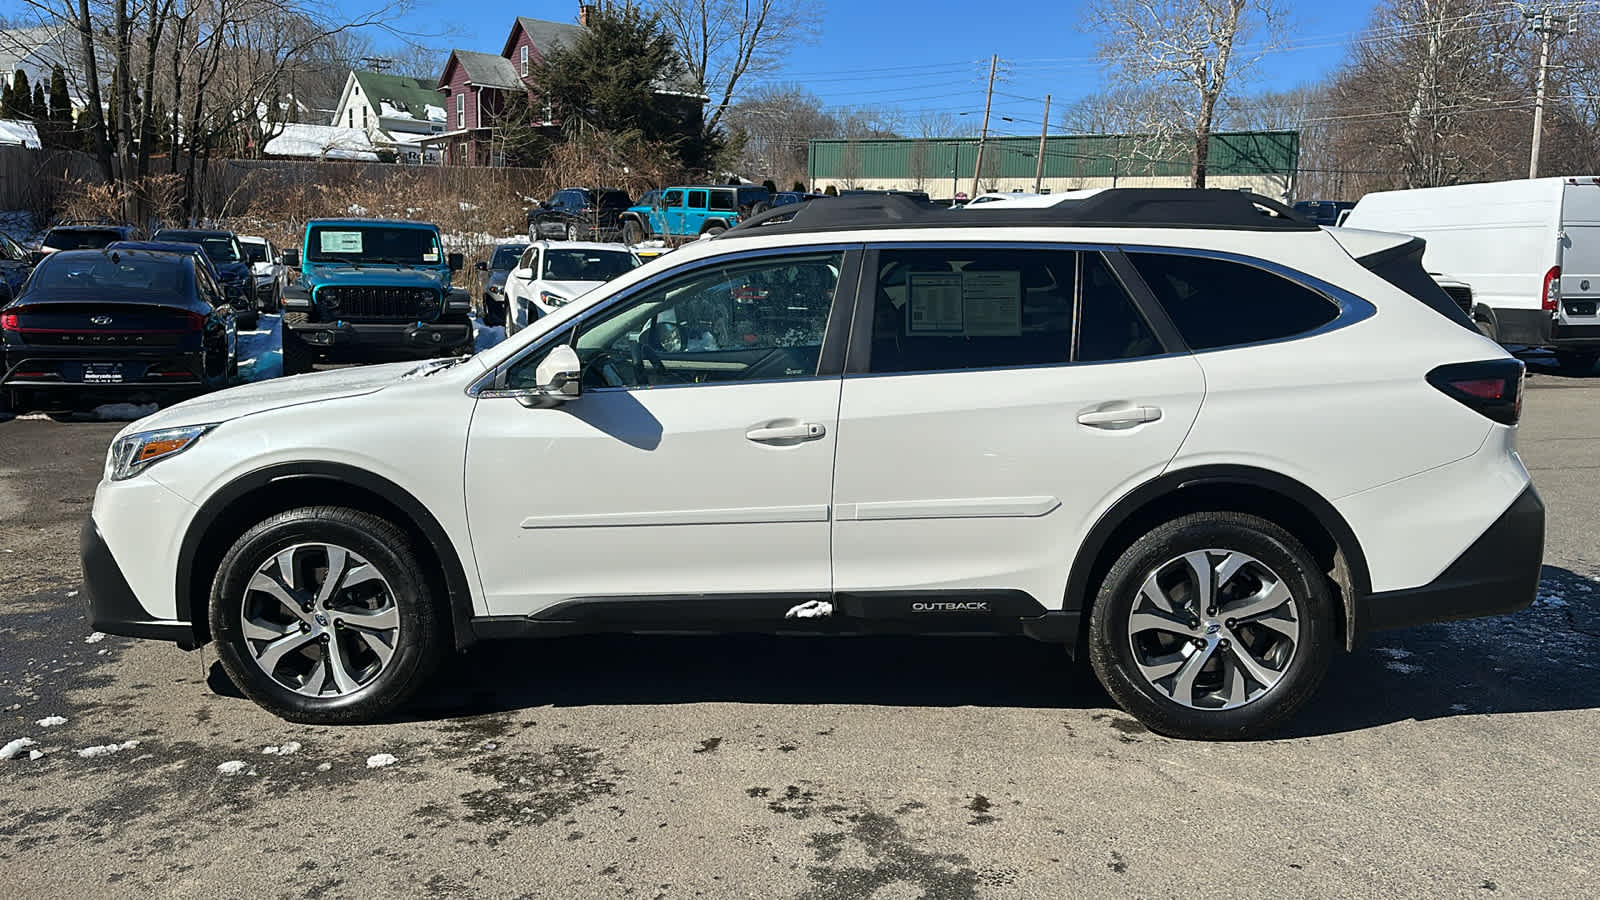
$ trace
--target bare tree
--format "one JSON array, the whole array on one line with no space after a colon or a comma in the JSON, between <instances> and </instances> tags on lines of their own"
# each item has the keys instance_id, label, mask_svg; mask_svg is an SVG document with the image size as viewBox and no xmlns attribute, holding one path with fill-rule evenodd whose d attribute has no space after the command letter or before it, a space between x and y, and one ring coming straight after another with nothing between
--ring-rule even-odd
<instances>
[{"instance_id":1,"label":"bare tree","mask_svg":"<svg viewBox=\"0 0 1600 900\"><path fill-rule=\"evenodd\" d=\"M1110 65L1114 81L1126 86L1158 91L1163 101L1153 112L1156 116L1139 131L1181 133L1193 141L1192 184L1205 187L1210 136L1220 100L1262 55L1278 45L1286 17L1278 0L1092 0L1087 11L1088 22L1099 34L1099 55Z\"/></svg>"},{"instance_id":2,"label":"bare tree","mask_svg":"<svg viewBox=\"0 0 1600 900\"><path fill-rule=\"evenodd\" d=\"M837 117L825 110L819 98L798 84L760 85L730 107L722 123L726 131L743 137L743 145L732 164L737 170L751 175L766 174L781 182L809 179L809 140L819 138L836 137L842 135L841 124Z\"/></svg>"},{"instance_id":3,"label":"bare tree","mask_svg":"<svg viewBox=\"0 0 1600 900\"><path fill-rule=\"evenodd\" d=\"M711 99L706 112L705 129L713 132L738 96L744 79L776 71L788 50L816 38L820 22L820 8L814 0L655 0L647 5L658 13L676 43L689 76L698 81Z\"/></svg>"}]
</instances>

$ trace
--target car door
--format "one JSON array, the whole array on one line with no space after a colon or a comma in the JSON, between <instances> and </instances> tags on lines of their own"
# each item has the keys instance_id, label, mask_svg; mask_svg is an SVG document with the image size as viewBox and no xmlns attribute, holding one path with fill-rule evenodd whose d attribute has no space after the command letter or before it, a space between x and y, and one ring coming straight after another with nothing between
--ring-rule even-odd
<instances>
[{"instance_id":1,"label":"car door","mask_svg":"<svg viewBox=\"0 0 1600 900\"><path fill-rule=\"evenodd\" d=\"M734 254L670 271L591 308L573 328L565 328L496 372L495 389L481 393L469 431L465 480L467 509L479 574L489 609L497 615L585 618L623 609L630 622L696 623L756 621L775 626L794 604L827 597L831 588L829 508L847 309L833 310L836 285L855 285L856 252L842 246L792 252ZM552 408L530 408L507 394L534 387L536 366L558 342L571 342L583 365L583 395Z\"/></svg>"},{"instance_id":2,"label":"car door","mask_svg":"<svg viewBox=\"0 0 1600 900\"><path fill-rule=\"evenodd\" d=\"M1129 293L1120 259L1086 247L925 246L887 246L867 255L861 304L853 338L842 392L835 488L834 583L840 594L879 597L892 617L1061 608L1073 550L1106 507L1132 486L1158 474L1177 453L1205 393L1201 369L1190 354L1173 352ZM978 598L977 605L928 603L940 596Z\"/></svg>"},{"instance_id":3,"label":"car door","mask_svg":"<svg viewBox=\"0 0 1600 900\"><path fill-rule=\"evenodd\" d=\"M537 246L529 246L520 256L516 264L507 275L504 285L504 290L507 301L507 321L515 328L525 327L532 320L522 315L525 308L528 315L536 317L536 310L533 306L531 288L539 251Z\"/></svg>"},{"instance_id":4,"label":"car door","mask_svg":"<svg viewBox=\"0 0 1600 900\"><path fill-rule=\"evenodd\" d=\"M680 233L686 235L698 235L703 226L708 214L709 191L705 189L690 189L686 195L686 201Z\"/></svg>"},{"instance_id":5,"label":"car door","mask_svg":"<svg viewBox=\"0 0 1600 900\"><path fill-rule=\"evenodd\" d=\"M660 208L652 212L652 231L657 234L678 235L683 234L685 191L681 189L667 190L663 195Z\"/></svg>"}]
</instances>

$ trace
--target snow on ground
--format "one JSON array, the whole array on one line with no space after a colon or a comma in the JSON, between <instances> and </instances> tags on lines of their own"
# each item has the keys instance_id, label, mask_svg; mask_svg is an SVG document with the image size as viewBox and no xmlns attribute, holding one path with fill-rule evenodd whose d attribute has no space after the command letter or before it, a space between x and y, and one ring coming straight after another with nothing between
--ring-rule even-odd
<instances>
[{"instance_id":1,"label":"snow on ground","mask_svg":"<svg viewBox=\"0 0 1600 900\"><path fill-rule=\"evenodd\" d=\"M246 767L246 763L239 760L231 760L223 763L217 766L216 771L220 774L226 776L235 776L242 773Z\"/></svg>"},{"instance_id":2,"label":"snow on ground","mask_svg":"<svg viewBox=\"0 0 1600 900\"><path fill-rule=\"evenodd\" d=\"M265 747L262 752L265 755L291 755L296 753L300 750L302 746L299 742L293 741L289 741L279 745Z\"/></svg>"},{"instance_id":3,"label":"snow on ground","mask_svg":"<svg viewBox=\"0 0 1600 900\"><path fill-rule=\"evenodd\" d=\"M10 741L0 748L0 760L9 760L19 755L28 747L34 746L38 743L30 738L23 737Z\"/></svg>"},{"instance_id":4,"label":"snow on ground","mask_svg":"<svg viewBox=\"0 0 1600 900\"><path fill-rule=\"evenodd\" d=\"M366 764L369 769L385 767L395 764L398 761L396 757L387 753L380 753L367 757Z\"/></svg>"},{"instance_id":5,"label":"snow on ground","mask_svg":"<svg viewBox=\"0 0 1600 900\"><path fill-rule=\"evenodd\" d=\"M103 640L107 636L103 633L97 631L92 633L87 637L85 638L84 643L91 644L97 643Z\"/></svg>"},{"instance_id":6,"label":"snow on ground","mask_svg":"<svg viewBox=\"0 0 1600 900\"><path fill-rule=\"evenodd\" d=\"M253 382L278 377L283 374L281 316L277 314L260 314L256 331L239 331L238 340L239 377L242 382Z\"/></svg>"},{"instance_id":7,"label":"snow on ground","mask_svg":"<svg viewBox=\"0 0 1600 900\"><path fill-rule=\"evenodd\" d=\"M79 749L75 752L79 757L85 759L111 755L120 751L132 749L138 746L140 741L136 739L132 739L119 744L115 743L92 746Z\"/></svg>"},{"instance_id":8,"label":"snow on ground","mask_svg":"<svg viewBox=\"0 0 1600 900\"><path fill-rule=\"evenodd\" d=\"M64 716L52 715L37 720L35 724L40 727L48 728L66 724L68 720Z\"/></svg>"},{"instance_id":9,"label":"snow on ground","mask_svg":"<svg viewBox=\"0 0 1600 900\"><path fill-rule=\"evenodd\" d=\"M490 327L483 324L476 314L473 318L474 332L474 352L480 352L496 345L506 338L505 328L501 326Z\"/></svg>"}]
</instances>

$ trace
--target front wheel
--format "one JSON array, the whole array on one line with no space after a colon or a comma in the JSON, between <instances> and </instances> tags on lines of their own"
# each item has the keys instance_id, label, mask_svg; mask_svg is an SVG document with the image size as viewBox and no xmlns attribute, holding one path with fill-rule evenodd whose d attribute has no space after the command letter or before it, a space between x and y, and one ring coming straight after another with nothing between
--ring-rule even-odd
<instances>
[{"instance_id":1,"label":"front wheel","mask_svg":"<svg viewBox=\"0 0 1600 900\"><path fill-rule=\"evenodd\" d=\"M568 224L566 227L565 236L568 241L578 241L580 238L579 228L574 224Z\"/></svg>"},{"instance_id":2,"label":"front wheel","mask_svg":"<svg viewBox=\"0 0 1600 900\"><path fill-rule=\"evenodd\" d=\"M1157 527L1133 543L1108 571L1089 616L1089 659L1098 677L1115 701L1151 729L1175 738L1242 739L1263 735L1299 709L1312 696L1331 660L1337 635L1333 586L1309 553L1289 532L1261 518L1230 512L1189 514Z\"/></svg>"},{"instance_id":3,"label":"front wheel","mask_svg":"<svg viewBox=\"0 0 1600 900\"><path fill-rule=\"evenodd\" d=\"M624 243L631 245L640 243L644 238L643 228L638 222L630 219L624 222L622 227Z\"/></svg>"},{"instance_id":4,"label":"front wheel","mask_svg":"<svg viewBox=\"0 0 1600 900\"><path fill-rule=\"evenodd\" d=\"M434 669L445 647L444 619L407 534L387 520L362 511L338 507L306 507L278 514L254 526L235 542L222 561L210 600L209 620L225 672L245 695L272 713L291 721L316 724L366 723L385 717L408 700Z\"/></svg>"}]
</instances>

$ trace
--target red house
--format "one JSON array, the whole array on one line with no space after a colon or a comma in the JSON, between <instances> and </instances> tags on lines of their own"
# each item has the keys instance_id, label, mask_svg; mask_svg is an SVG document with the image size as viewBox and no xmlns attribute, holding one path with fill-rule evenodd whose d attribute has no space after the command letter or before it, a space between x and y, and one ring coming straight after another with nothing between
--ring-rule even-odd
<instances>
[{"instance_id":1,"label":"red house","mask_svg":"<svg viewBox=\"0 0 1600 900\"><path fill-rule=\"evenodd\" d=\"M589 7L581 5L578 24L566 24L518 16L499 55L456 49L451 51L437 88L445 96L446 130L429 141L443 147L447 165L500 165L493 139L493 126L511 91L537 92L530 74L556 47L573 42L582 34ZM547 109L545 125L554 126Z\"/></svg>"}]
</instances>

